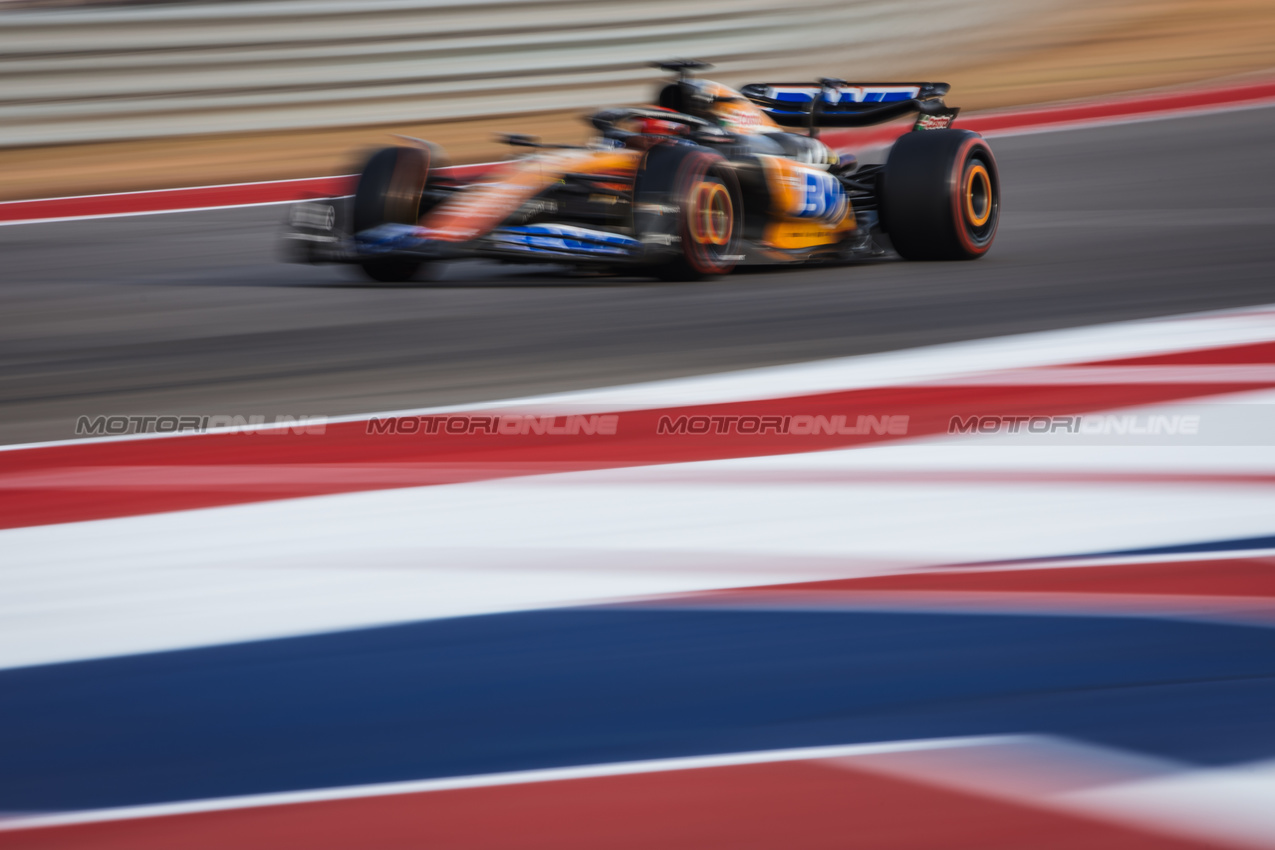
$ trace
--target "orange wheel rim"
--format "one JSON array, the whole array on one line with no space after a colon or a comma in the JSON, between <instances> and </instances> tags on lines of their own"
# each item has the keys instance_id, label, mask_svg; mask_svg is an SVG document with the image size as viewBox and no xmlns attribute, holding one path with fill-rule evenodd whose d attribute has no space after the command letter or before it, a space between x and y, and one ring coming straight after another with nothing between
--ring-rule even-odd
<instances>
[{"instance_id":1,"label":"orange wheel rim","mask_svg":"<svg viewBox=\"0 0 1275 850\"><path fill-rule=\"evenodd\" d=\"M976 164L969 171L966 177L964 194L967 219L970 225L976 228L984 226L990 220L993 205L992 200L991 180L987 170L982 164Z\"/></svg>"},{"instance_id":2,"label":"orange wheel rim","mask_svg":"<svg viewBox=\"0 0 1275 850\"><path fill-rule=\"evenodd\" d=\"M706 181L697 186L694 195L693 207L690 213L692 235L697 243L722 247L729 244L733 222L733 206L727 189L720 183Z\"/></svg>"}]
</instances>

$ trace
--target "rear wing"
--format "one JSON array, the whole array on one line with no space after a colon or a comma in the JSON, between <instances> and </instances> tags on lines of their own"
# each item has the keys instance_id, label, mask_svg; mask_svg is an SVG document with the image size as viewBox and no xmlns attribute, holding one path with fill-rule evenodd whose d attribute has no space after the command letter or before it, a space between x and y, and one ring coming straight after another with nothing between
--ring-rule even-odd
<instances>
[{"instance_id":1,"label":"rear wing","mask_svg":"<svg viewBox=\"0 0 1275 850\"><path fill-rule=\"evenodd\" d=\"M917 129L934 129L951 126L960 108L947 107L942 99L950 90L950 84L933 82L901 83L848 83L838 80L822 80L816 83L770 83L745 85L740 92L781 126L798 128L857 127L880 123L910 114L919 114Z\"/></svg>"}]
</instances>

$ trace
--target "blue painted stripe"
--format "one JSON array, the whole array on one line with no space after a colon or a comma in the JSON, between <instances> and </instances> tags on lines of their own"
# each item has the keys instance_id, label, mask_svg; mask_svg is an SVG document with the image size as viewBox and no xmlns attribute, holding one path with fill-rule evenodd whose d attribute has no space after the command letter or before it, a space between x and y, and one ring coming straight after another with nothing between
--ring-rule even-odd
<instances>
[{"instance_id":1,"label":"blue painted stripe","mask_svg":"<svg viewBox=\"0 0 1275 850\"><path fill-rule=\"evenodd\" d=\"M1121 557L1155 556L1164 555L1224 553L1248 551L1275 550L1275 535L1178 544L1165 546L1067 554L1045 557L959 564L951 566L981 566L1043 563L1064 560L1107 559Z\"/></svg>"},{"instance_id":2,"label":"blue painted stripe","mask_svg":"<svg viewBox=\"0 0 1275 850\"><path fill-rule=\"evenodd\" d=\"M21 811L98 807L671 756L967 734L1053 733L1197 763L1230 763L1275 755L1275 630L1142 619L821 612L604 609L544 611L468 618L0 672L0 810Z\"/></svg>"},{"instance_id":3,"label":"blue painted stripe","mask_svg":"<svg viewBox=\"0 0 1275 850\"><path fill-rule=\"evenodd\" d=\"M1086 557L1103 557L1182 554L1217 552L1229 552L1249 550L1275 549L1275 535L1264 536L1157 547L1121 550L1082 556Z\"/></svg>"}]
</instances>

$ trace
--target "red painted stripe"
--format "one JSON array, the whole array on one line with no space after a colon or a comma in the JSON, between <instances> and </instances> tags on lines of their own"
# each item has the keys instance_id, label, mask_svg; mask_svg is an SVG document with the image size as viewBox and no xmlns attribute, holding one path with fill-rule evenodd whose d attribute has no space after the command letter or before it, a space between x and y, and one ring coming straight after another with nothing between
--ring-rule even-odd
<instances>
[{"instance_id":1,"label":"red painted stripe","mask_svg":"<svg viewBox=\"0 0 1275 850\"><path fill-rule=\"evenodd\" d=\"M105 441L0 452L0 527L19 527L334 493L483 480L541 473L807 452L947 433L952 416L1062 415L1271 387L1272 382L1220 386L1207 384L886 387L787 398L620 413L615 435L370 434L366 420L331 424L323 435L256 434L211 434L159 439ZM909 417L906 434L818 435L713 433L671 435L658 433L662 417L783 417L797 415L848 416ZM192 475L192 469L229 466L254 467L256 474L221 481L214 487ZM366 474L378 468L393 468L393 481ZM296 475L305 468L320 469L322 475Z\"/></svg>"},{"instance_id":2,"label":"red painted stripe","mask_svg":"<svg viewBox=\"0 0 1275 850\"><path fill-rule=\"evenodd\" d=\"M959 119L959 126L982 133L1006 132L1049 127L1054 125L1169 115L1176 112L1218 108L1275 100L1275 79L1261 82L1227 87L1168 92L1156 94L988 114L973 115Z\"/></svg>"},{"instance_id":3,"label":"red painted stripe","mask_svg":"<svg viewBox=\"0 0 1275 850\"><path fill-rule=\"evenodd\" d=\"M980 571L948 570L740 589L731 593L774 593L778 591L872 591L1097 594L1200 596L1275 599L1275 558L1239 558L1050 568Z\"/></svg>"},{"instance_id":4,"label":"red painted stripe","mask_svg":"<svg viewBox=\"0 0 1275 850\"><path fill-rule=\"evenodd\" d=\"M237 184L77 197L0 202L0 222L8 222L135 214L295 201L314 196L349 194L351 190L348 176L270 182ZM1084 103L961 116L958 126L983 133L1002 133L1078 123L1141 117L1261 102L1275 98L1275 80L1259 83L1092 101ZM852 130L826 130L822 139L838 150L858 150L889 144L908 127L897 122L883 127ZM490 168L488 163L446 169L453 176L472 179Z\"/></svg>"},{"instance_id":5,"label":"red painted stripe","mask_svg":"<svg viewBox=\"0 0 1275 850\"><path fill-rule=\"evenodd\" d=\"M1078 364L1084 366L1132 366L1155 365L1258 365L1275 364L1275 341L1233 346L1174 352L1162 354Z\"/></svg>"},{"instance_id":6,"label":"red painted stripe","mask_svg":"<svg viewBox=\"0 0 1275 850\"><path fill-rule=\"evenodd\" d=\"M354 191L353 177L348 175L303 179L135 192L101 195L0 202L0 222L7 222L124 215L290 202L311 198L348 195ZM464 179L477 177L490 168L490 163L452 167L440 170L449 176Z\"/></svg>"},{"instance_id":7,"label":"red painted stripe","mask_svg":"<svg viewBox=\"0 0 1275 850\"><path fill-rule=\"evenodd\" d=\"M862 153L887 147L893 144L900 136L912 131L915 124L915 118L888 122L884 124L861 128L827 129L820 131L819 139L839 153Z\"/></svg>"},{"instance_id":8,"label":"red painted stripe","mask_svg":"<svg viewBox=\"0 0 1275 850\"><path fill-rule=\"evenodd\" d=\"M1164 619L1207 620L1268 628L1275 626L1275 600L1265 597L1244 597L1204 595L1036 592L1018 591L972 591L824 589L808 590L786 588L767 592L747 591L726 591L663 599L641 605L645 607L737 610L894 612L899 613L932 612L983 615L991 612L1031 616L1048 615L1085 616L1148 617Z\"/></svg>"},{"instance_id":9,"label":"red painted stripe","mask_svg":"<svg viewBox=\"0 0 1275 850\"><path fill-rule=\"evenodd\" d=\"M558 850L609 848L722 848L770 850L774 848L893 848L897 850L990 850L1029 847L1140 850L1201 847L1187 840L1154 836L1131 829L855 770L849 760L748 765L537 783L221 811L0 833L5 847L15 850L58 850L91 847L101 850L221 850L228 847L279 850L334 850L355 847L520 848Z\"/></svg>"},{"instance_id":10,"label":"red painted stripe","mask_svg":"<svg viewBox=\"0 0 1275 850\"><path fill-rule=\"evenodd\" d=\"M305 198L347 194L349 177L339 176L292 181L268 182L91 196L0 203L0 221L11 221L133 214L197 208L235 206L284 202Z\"/></svg>"}]
</instances>

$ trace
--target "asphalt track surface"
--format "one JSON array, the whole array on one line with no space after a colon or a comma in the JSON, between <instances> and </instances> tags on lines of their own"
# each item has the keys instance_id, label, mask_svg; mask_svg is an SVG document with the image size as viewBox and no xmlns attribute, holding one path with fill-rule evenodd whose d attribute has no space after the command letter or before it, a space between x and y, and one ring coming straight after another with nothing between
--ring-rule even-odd
<instances>
[{"instance_id":1,"label":"asphalt track surface","mask_svg":"<svg viewBox=\"0 0 1275 850\"><path fill-rule=\"evenodd\" d=\"M468 263L449 267L439 280L404 286L367 286L349 268L284 265L277 259L283 207L269 207L0 227L0 444L70 438L77 416L102 414L333 415L478 401L1194 311L1275 301L1275 168L1270 157L1275 107L994 140L1004 186L1003 218L997 244L987 257L975 263L917 264L886 260L849 267L766 270L699 284L667 284L638 279L571 276L560 269Z\"/></svg>"}]
</instances>

